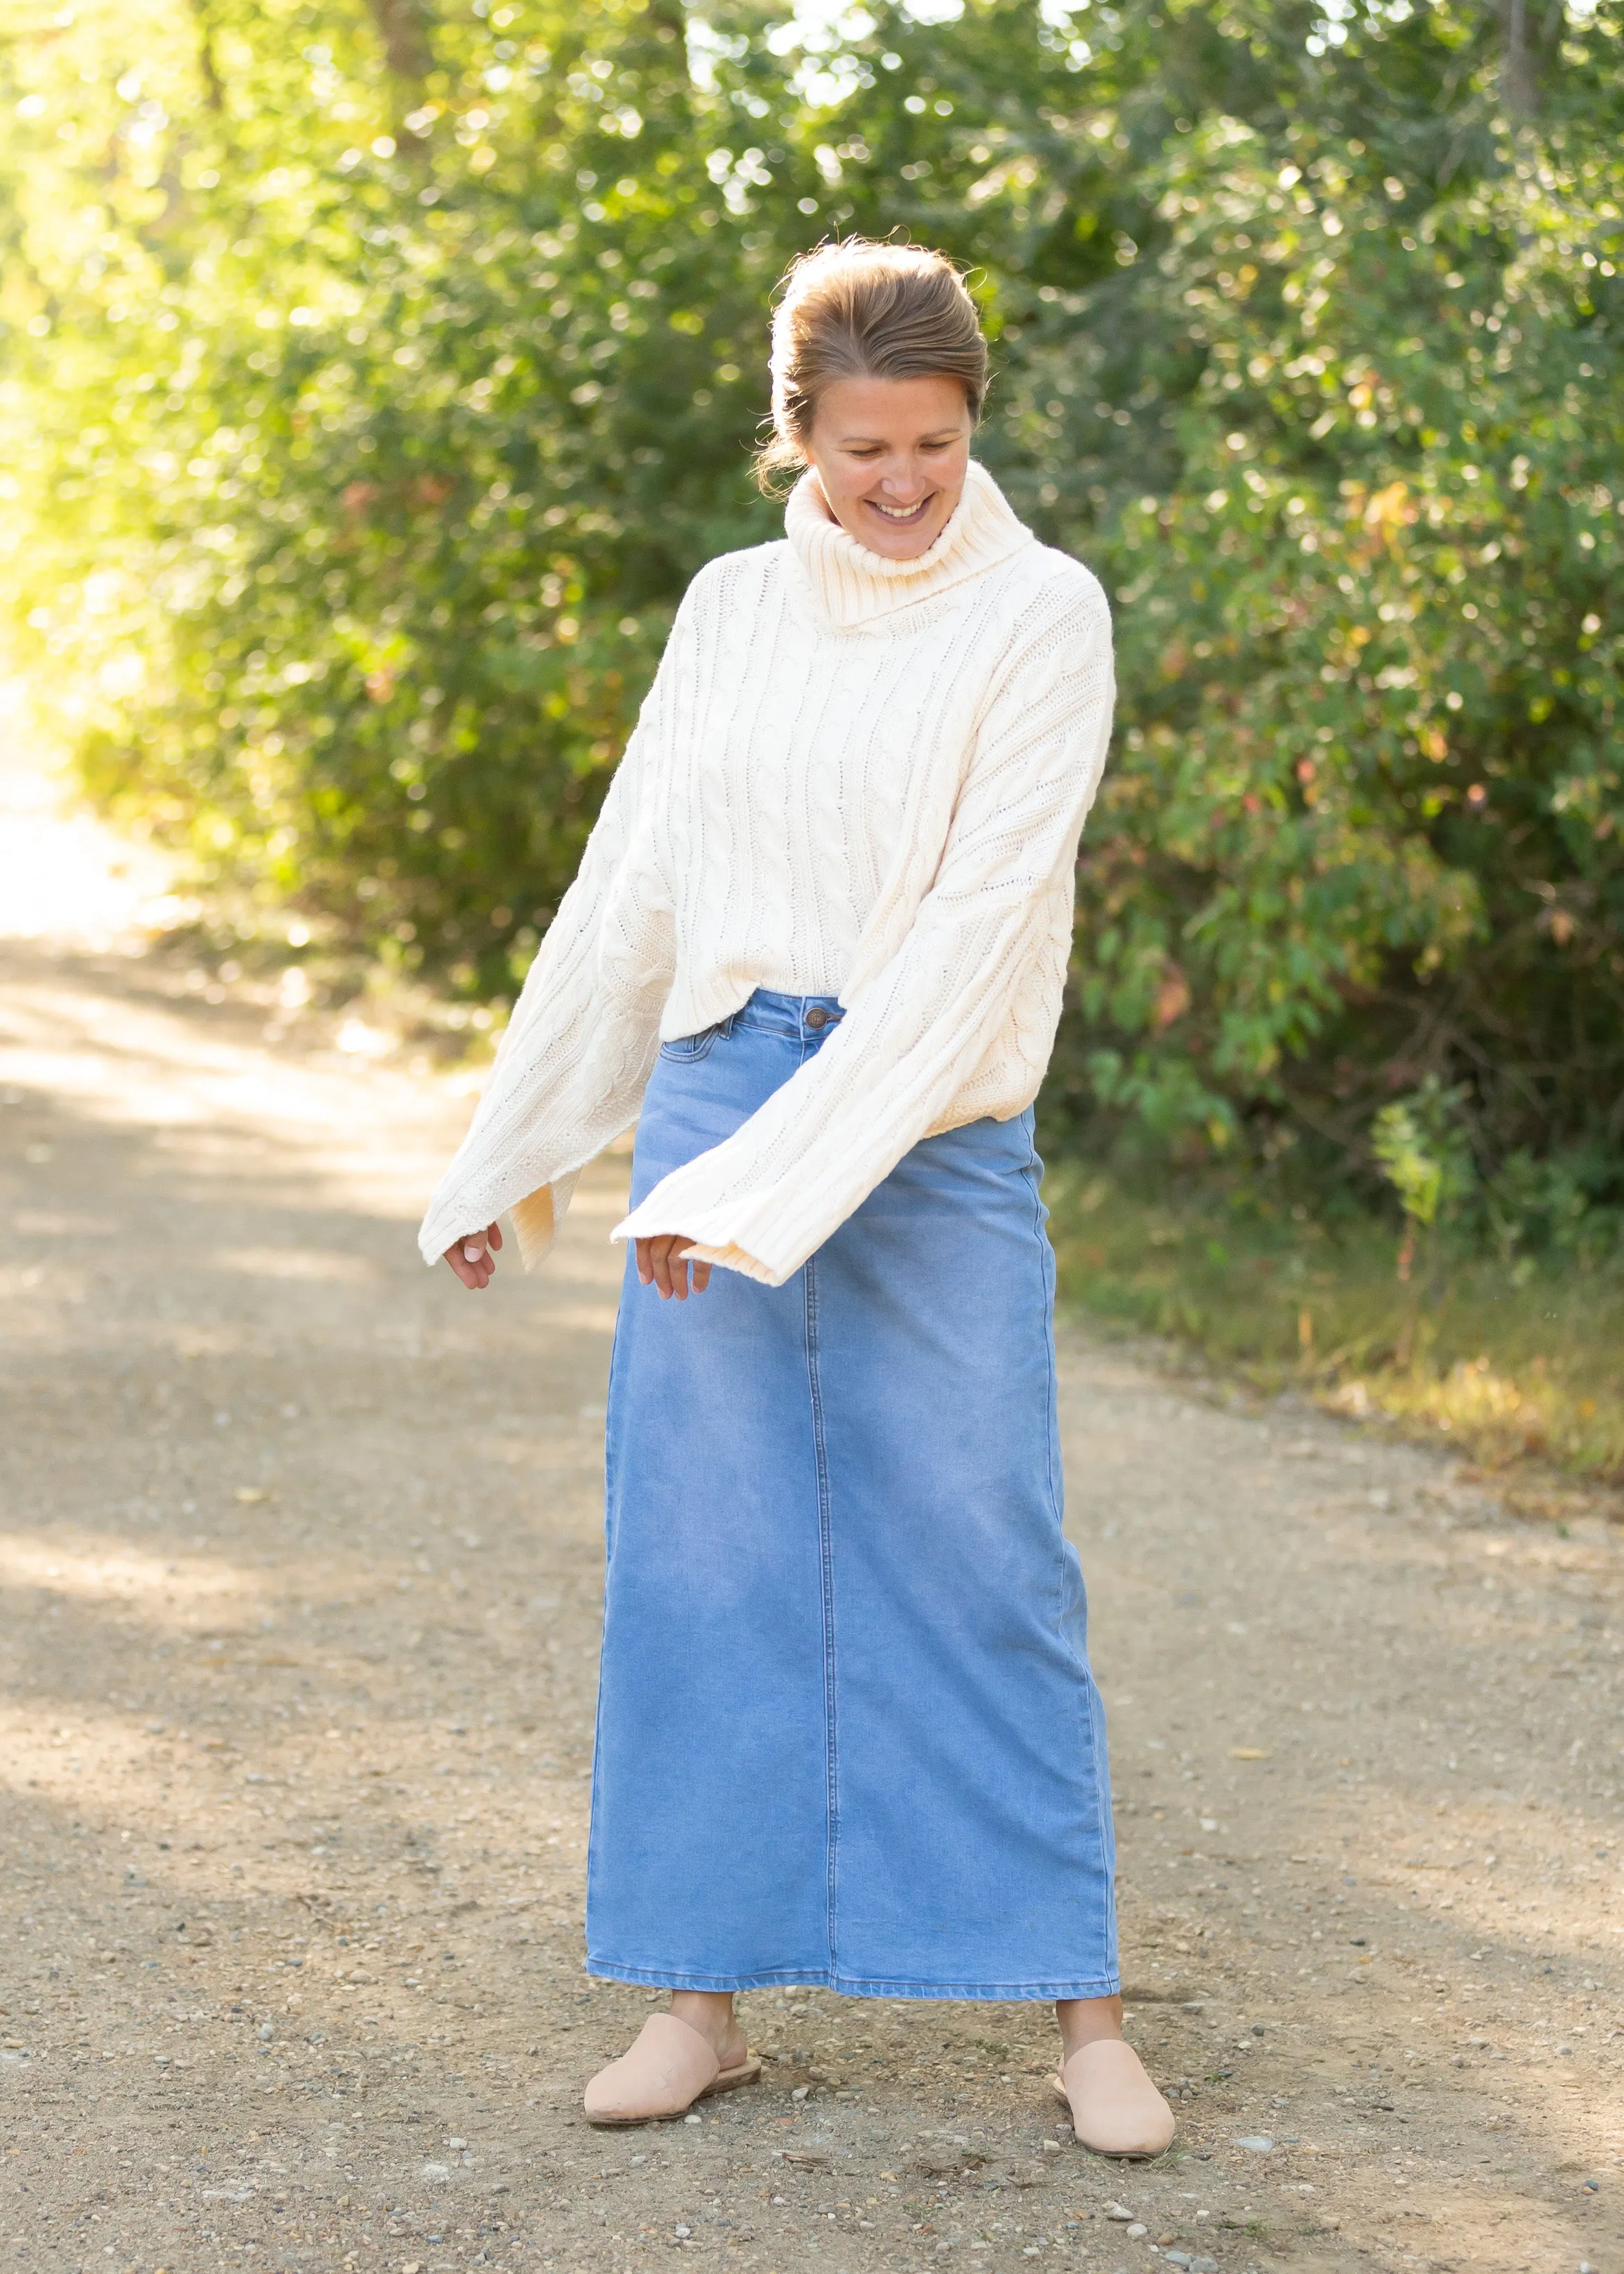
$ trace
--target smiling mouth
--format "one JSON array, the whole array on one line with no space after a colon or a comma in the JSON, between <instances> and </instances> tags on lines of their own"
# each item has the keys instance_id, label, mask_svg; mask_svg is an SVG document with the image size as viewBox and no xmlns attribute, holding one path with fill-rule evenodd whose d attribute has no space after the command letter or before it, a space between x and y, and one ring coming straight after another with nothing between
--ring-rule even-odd
<instances>
[{"instance_id":1,"label":"smiling mouth","mask_svg":"<svg viewBox=\"0 0 1624 2274\"><path fill-rule=\"evenodd\" d=\"M922 518L933 501L934 493L929 493L912 508L899 508L885 505L876 499L869 499L865 501L889 521L899 524L916 523Z\"/></svg>"}]
</instances>

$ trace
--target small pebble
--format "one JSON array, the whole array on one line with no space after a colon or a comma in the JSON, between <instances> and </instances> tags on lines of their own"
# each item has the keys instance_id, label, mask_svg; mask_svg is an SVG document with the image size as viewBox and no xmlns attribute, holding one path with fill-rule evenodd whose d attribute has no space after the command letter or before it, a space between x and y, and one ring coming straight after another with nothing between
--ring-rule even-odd
<instances>
[{"instance_id":1,"label":"small pebble","mask_svg":"<svg viewBox=\"0 0 1624 2274\"><path fill-rule=\"evenodd\" d=\"M1274 2142L1269 2135L1241 2135L1235 2143L1242 2149L1259 2153L1267 2153L1274 2150Z\"/></svg>"},{"instance_id":2,"label":"small pebble","mask_svg":"<svg viewBox=\"0 0 1624 2274\"><path fill-rule=\"evenodd\" d=\"M1127 2225L1124 2230L1125 2238L1132 2240L1142 2239L1147 2233L1147 2226L1143 2222L1134 2221Z\"/></svg>"},{"instance_id":3,"label":"small pebble","mask_svg":"<svg viewBox=\"0 0 1624 2274\"><path fill-rule=\"evenodd\" d=\"M1105 2217L1111 2221L1128 2222L1134 2217L1132 2211L1116 2202L1112 2202L1106 2207Z\"/></svg>"}]
</instances>

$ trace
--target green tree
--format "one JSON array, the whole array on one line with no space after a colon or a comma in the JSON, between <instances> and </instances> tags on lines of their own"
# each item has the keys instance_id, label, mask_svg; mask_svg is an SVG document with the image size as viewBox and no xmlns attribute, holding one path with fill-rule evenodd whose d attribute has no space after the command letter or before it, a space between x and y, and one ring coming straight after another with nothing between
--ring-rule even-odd
<instances>
[{"instance_id":1,"label":"green tree","mask_svg":"<svg viewBox=\"0 0 1624 2274\"><path fill-rule=\"evenodd\" d=\"M511 990L574 864L683 583L705 557L776 529L748 483L746 447L764 405L763 312L790 254L830 230L908 231L972 263L999 367L981 449L1039 531L1097 567L1117 606L1123 729L1081 862L1078 964L1050 1102L1099 1143L1378 1176L1372 1124L1397 1096L1455 1089L1494 1223L1534 1190L1575 1193L1592 1228L1624 1194L1618 578L1622 92L1617 0L1576 13L1272 0L986 1L793 20L755 0L719 0L702 17L620 0L571 14L552 0L428 10L410 0L148 0L134 16L94 1L0 56L15 132L0 155L0 433L11 488L4 582L101 795L191 844L199 861L488 994Z\"/></svg>"}]
</instances>

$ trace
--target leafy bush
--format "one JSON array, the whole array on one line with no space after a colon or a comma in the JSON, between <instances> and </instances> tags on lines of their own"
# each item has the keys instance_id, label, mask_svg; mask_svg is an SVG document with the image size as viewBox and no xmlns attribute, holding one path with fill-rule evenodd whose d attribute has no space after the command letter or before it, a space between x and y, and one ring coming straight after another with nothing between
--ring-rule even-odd
<instances>
[{"instance_id":1,"label":"leafy bush","mask_svg":"<svg viewBox=\"0 0 1624 2274\"><path fill-rule=\"evenodd\" d=\"M1293 136L1291 162L1229 128L1173 171L1162 210L1177 216L1163 261L1208 355L1180 418L1184 473L1177 492L1127 508L1116 531L1127 732L1085 859L1077 1082L1083 1092L1225 1148L1239 1135L1357 1156L1380 1102L1428 1078L1462 1083L1484 1167L1521 1148L1600 1142L1617 1153L1624 1076L1624 811L1616 593L1624 545L1612 436L1624 410L1624 365L1590 300L1574 207L1515 177L1455 207L1405 214L1406 199ZM1589 235L1609 242L1605 214L1590 214Z\"/></svg>"},{"instance_id":2,"label":"leafy bush","mask_svg":"<svg viewBox=\"0 0 1624 2274\"><path fill-rule=\"evenodd\" d=\"M1619 726L1620 85L1617 0L1568 20L1532 15L1529 46L1506 52L1487 11L1319 12L1279 0L1087 9L1028 0L797 19L724 0L702 20L632 0L569 12L551 0L443 9L155 0L142 16L92 0L48 40L0 49L0 85L19 122L0 164L9 256L0 312L0 456L10 470L3 595L99 796L192 848L201 869L478 995L510 995L573 868L683 583L715 551L773 533L745 463L763 389L764 303L789 253L831 230L906 230L972 262L1001 366L982 450L1037 528L1098 566L1117 604L1123 730L1082 855L1076 976L1049 1106L1091 1149L1258 1163L1330 1191L1350 1171L1380 1191L1373 1127L1396 1100L1450 1091L1491 1239L1600 1254L1624 1203L1624 871Z\"/></svg>"}]
</instances>

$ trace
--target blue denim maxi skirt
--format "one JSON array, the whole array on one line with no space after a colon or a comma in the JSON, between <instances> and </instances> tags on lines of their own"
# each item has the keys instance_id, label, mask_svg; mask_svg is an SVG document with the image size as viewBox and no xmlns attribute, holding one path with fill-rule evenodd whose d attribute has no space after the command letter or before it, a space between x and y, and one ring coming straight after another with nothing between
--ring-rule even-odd
<instances>
[{"instance_id":1,"label":"blue denim maxi skirt","mask_svg":"<svg viewBox=\"0 0 1624 2274\"><path fill-rule=\"evenodd\" d=\"M1053 1329L1053 1268L1030 1111L1004 1124L987 1118L919 1143L794 1277L778 1290L718 1269L705 1294L666 1301L639 1284L629 1249L612 1365L607 1426L607 1572L589 1859L588 1971L596 1977L703 1992L813 1984L853 1996L1014 1999L1105 1996L1119 1987L1105 1717L1086 1654L1086 1594L1077 1555L1063 1535ZM837 1001L759 991L720 1028L664 1047L648 1088L634 1152L634 1205L671 1171L727 1137L817 1050L839 1020Z\"/></svg>"}]
</instances>

